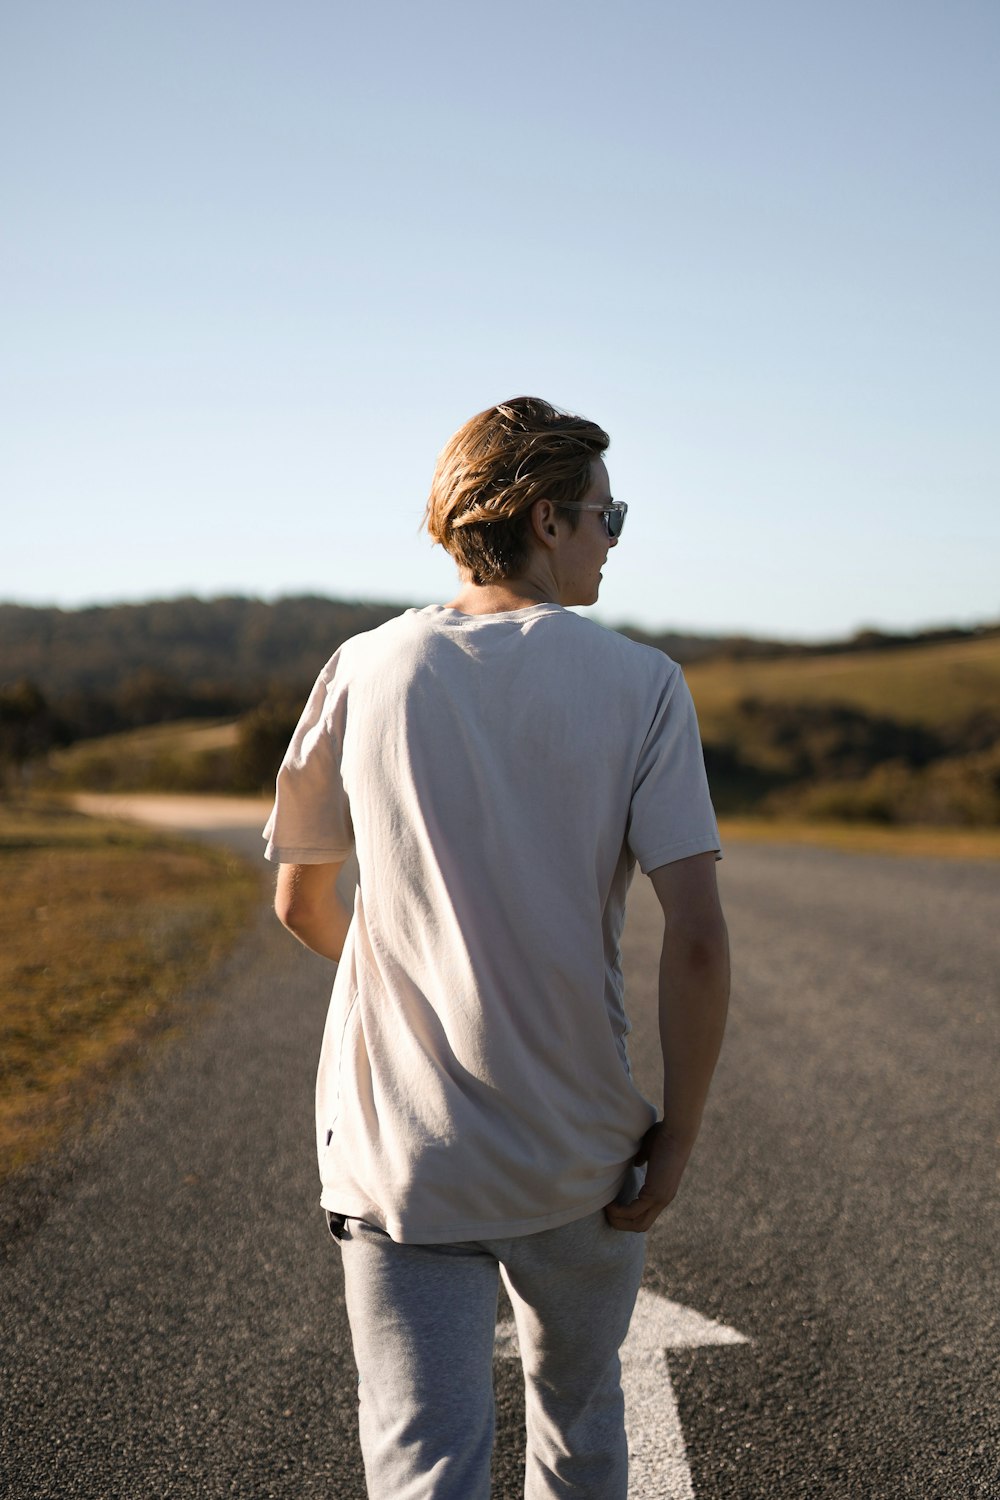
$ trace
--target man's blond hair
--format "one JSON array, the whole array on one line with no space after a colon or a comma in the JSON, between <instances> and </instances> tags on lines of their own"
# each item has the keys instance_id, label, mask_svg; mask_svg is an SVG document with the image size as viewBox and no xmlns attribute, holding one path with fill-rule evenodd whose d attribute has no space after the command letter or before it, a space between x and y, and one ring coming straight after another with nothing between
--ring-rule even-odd
<instances>
[{"instance_id":1,"label":"man's blond hair","mask_svg":"<svg viewBox=\"0 0 1000 1500\"><path fill-rule=\"evenodd\" d=\"M477 414L454 434L439 455L424 519L427 531L480 586L519 574L529 555L529 509L536 500L546 499L557 505L581 501L592 483L591 464L605 452L610 441L606 432L589 420L560 410L538 397L516 397ZM579 523L579 511L566 511L571 527Z\"/></svg>"}]
</instances>

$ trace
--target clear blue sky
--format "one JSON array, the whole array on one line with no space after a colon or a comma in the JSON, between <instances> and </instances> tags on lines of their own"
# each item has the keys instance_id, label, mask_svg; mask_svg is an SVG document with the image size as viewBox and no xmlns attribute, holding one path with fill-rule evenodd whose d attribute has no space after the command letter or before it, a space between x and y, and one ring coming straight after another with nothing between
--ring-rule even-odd
<instances>
[{"instance_id":1,"label":"clear blue sky","mask_svg":"<svg viewBox=\"0 0 1000 1500\"><path fill-rule=\"evenodd\" d=\"M608 563L598 616L608 621L811 637L841 635L865 623L893 627L1000 617L1000 7L995 0L617 0L320 3L316 0L33 0L0 13L0 199L2 599L70 604L182 594L327 592L336 596L423 602L450 596L454 570L417 529L438 447L473 412L510 394L540 394L609 428L612 490L631 505L625 538Z\"/></svg>"}]
</instances>

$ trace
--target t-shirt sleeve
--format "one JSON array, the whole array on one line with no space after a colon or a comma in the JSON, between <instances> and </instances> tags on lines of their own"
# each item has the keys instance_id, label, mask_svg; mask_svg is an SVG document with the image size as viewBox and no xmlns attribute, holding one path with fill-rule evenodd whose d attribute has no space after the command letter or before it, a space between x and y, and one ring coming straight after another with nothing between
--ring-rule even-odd
<instances>
[{"instance_id":1,"label":"t-shirt sleeve","mask_svg":"<svg viewBox=\"0 0 1000 1500\"><path fill-rule=\"evenodd\" d=\"M349 802L342 776L343 745L347 718L347 689L337 653L319 676L294 732L277 776L275 802L262 834L266 841L265 857L272 862L300 864L336 863L345 859L352 850L354 839Z\"/></svg>"},{"instance_id":2,"label":"t-shirt sleeve","mask_svg":"<svg viewBox=\"0 0 1000 1500\"><path fill-rule=\"evenodd\" d=\"M721 842L710 796L695 708L680 667L676 667L661 689L654 716L638 758L632 793L626 840L643 873L696 854L715 850L721 859Z\"/></svg>"}]
</instances>

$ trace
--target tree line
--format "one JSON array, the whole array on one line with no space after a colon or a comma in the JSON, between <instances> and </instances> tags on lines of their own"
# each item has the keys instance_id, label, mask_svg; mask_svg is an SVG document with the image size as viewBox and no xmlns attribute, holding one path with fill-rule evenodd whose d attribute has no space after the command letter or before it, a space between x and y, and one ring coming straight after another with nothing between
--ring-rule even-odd
<instances>
[{"instance_id":1,"label":"tree line","mask_svg":"<svg viewBox=\"0 0 1000 1500\"><path fill-rule=\"evenodd\" d=\"M246 598L188 599L67 611L0 604L0 777L13 784L23 781L26 768L60 762L56 751L129 730L188 721L231 721L236 729L227 742L189 751L163 748L144 756L101 748L66 759L53 778L65 785L106 789L257 791L269 787L316 672L344 640L401 613L402 605L356 603L307 596L270 603ZM738 704L724 735L704 746L716 804L725 812L761 811L799 816L990 824L1000 823L1000 711L987 707L940 731L833 702L785 702L745 696ZM816 646L670 633L655 635L626 628L624 632L686 663L721 655L737 661L771 656L876 651L1000 632L1000 626L968 632L952 628L899 637L863 630L850 642Z\"/></svg>"},{"instance_id":2,"label":"tree line","mask_svg":"<svg viewBox=\"0 0 1000 1500\"><path fill-rule=\"evenodd\" d=\"M335 649L349 636L373 628L402 612L407 604L347 601L307 595L269 601L239 596L203 600L196 597L75 609L0 604L0 685L9 688L23 679L31 682L72 722L86 722L85 704L99 726L86 732L104 733L139 722L157 722L147 715L206 714L247 709L265 697L311 681ZM899 635L865 628L845 641L806 644L736 635L711 635L674 631L651 632L624 624L622 633L662 650L683 665L720 656L735 660L878 651L1000 633L1000 625L976 629L946 628Z\"/></svg>"}]
</instances>

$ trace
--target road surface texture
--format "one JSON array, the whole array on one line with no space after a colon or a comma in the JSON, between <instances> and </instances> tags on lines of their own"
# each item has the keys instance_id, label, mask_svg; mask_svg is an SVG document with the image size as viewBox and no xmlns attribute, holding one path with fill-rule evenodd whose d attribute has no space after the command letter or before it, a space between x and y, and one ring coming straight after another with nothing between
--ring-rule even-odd
<instances>
[{"instance_id":1,"label":"road surface texture","mask_svg":"<svg viewBox=\"0 0 1000 1500\"><path fill-rule=\"evenodd\" d=\"M853 856L811 849L734 845L720 869L736 964L733 1016L704 1131L680 1197L650 1235L646 1288L742 1332L748 1343L675 1350L667 1359L697 1500L999 1497L994 1168L1000 866ZM0 1274L0 1494L27 1497L350 1499L365 1496L356 1433L356 1391L337 1255L318 1208L310 1097L332 968L301 949L265 911L207 991L185 998L189 1023L119 1090L102 1123L0 1203L7 1253ZM636 1074L654 1096L658 1078L654 1012L658 922L650 885L640 878L634 887L626 943ZM522 1405L516 1363L497 1359L496 1498L519 1497ZM216 825L204 833L257 853L257 832Z\"/></svg>"}]
</instances>

